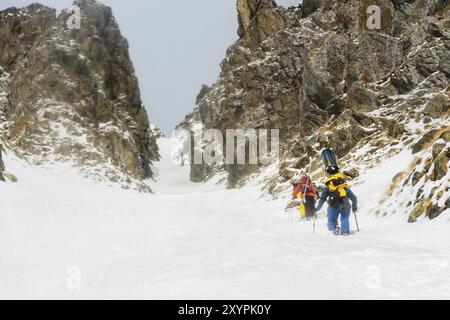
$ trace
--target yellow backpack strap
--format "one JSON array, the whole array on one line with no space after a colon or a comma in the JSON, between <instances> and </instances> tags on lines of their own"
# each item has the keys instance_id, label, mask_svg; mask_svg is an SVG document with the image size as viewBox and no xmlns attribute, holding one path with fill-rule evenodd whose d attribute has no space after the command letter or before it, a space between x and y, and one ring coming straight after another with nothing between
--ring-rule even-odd
<instances>
[{"instance_id":1,"label":"yellow backpack strap","mask_svg":"<svg viewBox=\"0 0 450 320\"><path fill-rule=\"evenodd\" d=\"M327 178L324 182L325 186L332 192L338 191L341 197L346 197L347 193L346 189L350 188L350 185L346 182L346 178L342 173L338 173L336 174L331 176ZM333 182L337 180L340 180L345 181L339 185L336 186Z\"/></svg>"}]
</instances>

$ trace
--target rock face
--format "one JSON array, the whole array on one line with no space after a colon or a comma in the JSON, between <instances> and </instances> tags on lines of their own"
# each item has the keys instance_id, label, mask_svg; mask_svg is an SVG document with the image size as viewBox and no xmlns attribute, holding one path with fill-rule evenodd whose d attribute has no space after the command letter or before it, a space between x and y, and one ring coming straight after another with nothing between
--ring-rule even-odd
<instances>
[{"instance_id":1,"label":"rock face","mask_svg":"<svg viewBox=\"0 0 450 320\"><path fill-rule=\"evenodd\" d=\"M111 9L93 0L76 0L74 5L79 7L81 12L80 29L69 28L68 23L75 13L66 11L56 17L55 10L35 3L23 9L12 8L0 13L0 107L7 125L8 139L35 164L47 165L58 162L72 162L84 175L101 180L105 178L125 185L153 176L150 167L151 161L158 158L158 151L140 95L139 87L129 55L127 41L122 36Z\"/></svg>"},{"instance_id":2,"label":"rock face","mask_svg":"<svg viewBox=\"0 0 450 320\"><path fill-rule=\"evenodd\" d=\"M0 181L5 181L3 174L3 173L5 169L5 167L2 159L2 155L1 144L0 146Z\"/></svg>"},{"instance_id":3,"label":"rock face","mask_svg":"<svg viewBox=\"0 0 450 320\"><path fill-rule=\"evenodd\" d=\"M401 192L410 193L414 193L415 201L408 203L408 207L412 209L409 218L409 222L416 222L419 217L424 216L433 219L437 217L443 212L450 207L450 129L447 127L437 131L431 141L425 156L416 160L417 164L403 184Z\"/></svg>"},{"instance_id":4,"label":"rock face","mask_svg":"<svg viewBox=\"0 0 450 320\"><path fill-rule=\"evenodd\" d=\"M286 182L297 169L307 168L310 157L318 159L318 152L325 147L333 148L351 172L361 172L406 148L412 148L428 131L448 126L449 121L450 33L450 9L448 0L391 1L387 0L350 0L346 1L306 0L302 4L288 9L277 6L272 0L237 0L240 39L228 49L219 78L213 87L203 87L193 113L179 126L192 129L193 123L200 121L205 129L247 129L252 128L280 129L281 153L280 174L266 180L267 190L274 194L286 189ZM264 167L247 165L192 165L191 176L192 181L204 181L220 171L227 171L229 187L236 187L245 183L250 174L263 172ZM419 157L427 157L428 144L419 153ZM362 157L358 151L363 148L371 154ZM319 169L320 161L314 161L312 170Z\"/></svg>"}]
</instances>

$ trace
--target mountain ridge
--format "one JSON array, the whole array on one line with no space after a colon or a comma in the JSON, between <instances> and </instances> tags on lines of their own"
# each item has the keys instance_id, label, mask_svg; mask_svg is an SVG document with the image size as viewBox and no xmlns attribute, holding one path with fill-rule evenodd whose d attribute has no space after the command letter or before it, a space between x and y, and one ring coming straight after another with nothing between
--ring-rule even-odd
<instances>
[{"instance_id":1,"label":"mountain ridge","mask_svg":"<svg viewBox=\"0 0 450 320\"><path fill-rule=\"evenodd\" d=\"M449 0L391 1L386 0L350 1L307 0L296 7L284 8L269 0L237 0L240 39L228 49L219 78L213 86L203 88L193 112L179 127L193 131L193 123L200 121L205 129L276 129L280 129L281 145L281 156L278 173L265 172L267 168L249 165L230 165L222 163L215 165L191 165L191 180L200 182L207 180L220 172L227 172L229 187L239 187L247 183L252 176L265 175L265 191L277 197L287 191L289 181L299 170L308 168L312 157L314 177L322 177L319 153L322 148L333 148L341 160L344 171L351 174L348 178L357 178L358 171L365 170L406 149L419 150L410 156L411 170L402 181L393 181L392 197L387 197L380 206L380 214L389 214L388 208L408 186L413 196L402 204L402 209L411 214L410 221L415 221L419 212L433 218L448 209L448 151L449 109L450 31ZM380 10L380 29L370 31L367 22L370 5L377 5ZM422 179L418 188L410 177L414 175ZM365 149L372 153L362 157L358 152ZM432 172L437 163L440 173L434 176ZM412 165L417 162L422 163L421 169ZM441 136L431 134L437 130L441 132ZM435 152L431 150L436 143Z\"/></svg>"},{"instance_id":2,"label":"mountain ridge","mask_svg":"<svg viewBox=\"0 0 450 320\"><path fill-rule=\"evenodd\" d=\"M74 5L80 7L80 29L70 29L66 22L75 14L66 10L57 16L55 10L39 4L34 4L20 9L12 8L0 12L0 34L3 40L0 44L0 76L4 73L0 105L0 110L6 120L2 124L4 135L29 158L33 164L46 166L68 161L80 169L80 173L87 178L121 184L125 187L134 187L144 191L151 190L142 180L152 177L150 164L159 157L155 137L152 132L147 114L140 98L139 86L128 51L128 42L122 35L110 8L94 0L75 0Z\"/></svg>"}]
</instances>

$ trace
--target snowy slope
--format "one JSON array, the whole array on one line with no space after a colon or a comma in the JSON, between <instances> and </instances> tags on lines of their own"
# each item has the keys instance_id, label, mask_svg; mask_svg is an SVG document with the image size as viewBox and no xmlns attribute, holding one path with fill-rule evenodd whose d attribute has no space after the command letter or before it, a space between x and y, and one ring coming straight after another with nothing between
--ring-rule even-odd
<instances>
[{"instance_id":1,"label":"snowy slope","mask_svg":"<svg viewBox=\"0 0 450 320\"><path fill-rule=\"evenodd\" d=\"M377 219L373 213L393 177L407 162L408 152L402 153L365 173L354 188L361 201L360 224L363 232L350 237L335 238L327 233L325 217L321 216L314 235L310 223L299 222L282 212L287 200L268 201L261 198L259 187L249 187L239 190L227 190L210 182L199 185L188 182L189 168L175 166L170 159L175 140L160 139L159 143L162 159L155 167L156 181L150 183L157 194L151 195L106 186L78 178L68 170L55 172L26 165L11 153L3 154L8 171L18 176L18 184L0 182L0 298L61 298L65 299L100 298L206 299L227 298L243 299L374 298L450 298L450 225L446 214L433 221L406 224L402 214ZM383 188L374 188L363 181L372 181Z\"/></svg>"}]
</instances>

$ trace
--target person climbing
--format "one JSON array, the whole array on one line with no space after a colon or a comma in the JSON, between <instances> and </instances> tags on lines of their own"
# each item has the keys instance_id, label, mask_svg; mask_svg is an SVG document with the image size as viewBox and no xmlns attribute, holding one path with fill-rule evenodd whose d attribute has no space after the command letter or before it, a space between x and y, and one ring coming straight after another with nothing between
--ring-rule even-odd
<instances>
[{"instance_id":1,"label":"person climbing","mask_svg":"<svg viewBox=\"0 0 450 320\"><path fill-rule=\"evenodd\" d=\"M350 219L351 209L355 214L358 209L358 203L356 195L353 193L345 179L345 175L341 174L338 168L328 168L327 172L330 176L324 181L325 187L320 198L316 211L319 212L322 208L325 202L328 200L328 229L336 235L350 235ZM338 224L339 216L341 224L339 228Z\"/></svg>"},{"instance_id":2,"label":"person climbing","mask_svg":"<svg viewBox=\"0 0 450 320\"><path fill-rule=\"evenodd\" d=\"M309 220L315 217L316 210L315 212L316 197L318 194L317 188L311 180L306 174L302 174L300 178L296 182L298 183L293 183L294 188L292 194L293 202L296 198L300 200L299 208L301 217Z\"/></svg>"},{"instance_id":3,"label":"person climbing","mask_svg":"<svg viewBox=\"0 0 450 320\"><path fill-rule=\"evenodd\" d=\"M298 186L300 182L300 179L296 177L295 177L291 179L290 182L292 186L292 197L288 203L285 209L286 213L289 209L292 209L298 205L298 201L296 193L294 196L294 192Z\"/></svg>"},{"instance_id":4,"label":"person climbing","mask_svg":"<svg viewBox=\"0 0 450 320\"><path fill-rule=\"evenodd\" d=\"M336 158L333 151L329 149L325 149L322 153L322 159L326 167L325 171L327 172L328 176L324 183L325 186L321 195L316 212L320 211L327 200L328 202L328 229L336 235L350 235L350 219L351 209L355 214L358 209L358 201L356 196L352 191L344 175L340 171ZM339 217L341 223L339 228L338 222Z\"/></svg>"}]
</instances>

